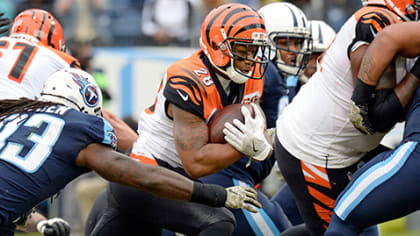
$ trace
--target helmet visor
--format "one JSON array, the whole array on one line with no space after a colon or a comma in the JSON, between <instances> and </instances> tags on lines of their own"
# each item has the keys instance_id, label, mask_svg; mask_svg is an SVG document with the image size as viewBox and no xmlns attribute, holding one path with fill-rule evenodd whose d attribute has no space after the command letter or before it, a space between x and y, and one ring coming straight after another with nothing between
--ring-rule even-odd
<instances>
[{"instance_id":1,"label":"helmet visor","mask_svg":"<svg viewBox=\"0 0 420 236\"><path fill-rule=\"evenodd\" d=\"M264 72L263 65L268 63L269 59L270 48L266 40L255 40L232 38L227 38L228 43L227 44L229 55L226 53L224 54L231 58L231 63L235 71L244 76L254 79L262 79Z\"/></svg>"}]
</instances>

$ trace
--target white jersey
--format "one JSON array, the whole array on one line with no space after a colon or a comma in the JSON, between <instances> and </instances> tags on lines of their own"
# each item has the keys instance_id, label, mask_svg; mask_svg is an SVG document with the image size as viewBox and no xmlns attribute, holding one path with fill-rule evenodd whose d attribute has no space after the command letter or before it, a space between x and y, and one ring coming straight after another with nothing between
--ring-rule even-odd
<instances>
[{"instance_id":1,"label":"white jersey","mask_svg":"<svg viewBox=\"0 0 420 236\"><path fill-rule=\"evenodd\" d=\"M71 64L78 65L76 59L65 53L52 48L43 46L24 39L18 39L10 37L0 37L0 99L17 99L21 97L25 97L33 99L39 95L47 78L53 73L60 69L70 67Z\"/></svg>"},{"instance_id":2,"label":"white jersey","mask_svg":"<svg viewBox=\"0 0 420 236\"><path fill-rule=\"evenodd\" d=\"M364 7L354 14L343 26L337 34L335 39L323 56L318 70L309 81L300 90L290 105L286 107L276 123L278 137L283 147L295 157L306 162L326 168L342 168L347 167L355 163L369 151L375 148L380 142L384 134L365 135L353 127L349 119L350 103L353 90L353 81L350 60L348 56L348 51L352 52L361 45L370 43L381 28L374 28L385 24L375 24L378 20L399 22L397 16L379 7ZM403 68L397 62L397 81L401 80L406 71L405 62ZM369 13L365 19L359 20L365 13ZM371 17L375 14L380 17Z\"/></svg>"}]
</instances>

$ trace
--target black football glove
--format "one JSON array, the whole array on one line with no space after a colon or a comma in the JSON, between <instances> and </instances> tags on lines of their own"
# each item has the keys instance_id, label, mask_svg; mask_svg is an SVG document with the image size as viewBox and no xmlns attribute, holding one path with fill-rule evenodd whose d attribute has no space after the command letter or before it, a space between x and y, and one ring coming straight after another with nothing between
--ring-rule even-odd
<instances>
[{"instance_id":1,"label":"black football glove","mask_svg":"<svg viewBox=\"0 0 420 236\"><path fill-rule=\"evenodd\" d=\"M11 22L10 19L3 17L4 13L1 13L0 11L0 34L2 34L8 31L9 30L9 26Z\"/></svg>"},{"instance_id":2,"label":"black football glove","mask_svg":"<svg viewBox=\"0 0 420 236\"><path fill-rule=\"evenodd\" d=\"M369 134L371 135L375 133L375 130L372 125L369 119L369 103L371 98L375 91L375 86L368 85L358 79L354 90L351 99L351 104L349 117L354 127L364 134Z\"/></svg>"},{"instance_id":3,"label":"black football glove","mask_svg":"<svg viewBox=\"0 0 420 236\"><path fill-rule=\"evenodd\" d=\"M53 219L43 220L37 223L37 231L46 236L69 236L70 234L71 228L69 224L67 222L60 218L51 218Z\"/></svg>"}]
</instances>

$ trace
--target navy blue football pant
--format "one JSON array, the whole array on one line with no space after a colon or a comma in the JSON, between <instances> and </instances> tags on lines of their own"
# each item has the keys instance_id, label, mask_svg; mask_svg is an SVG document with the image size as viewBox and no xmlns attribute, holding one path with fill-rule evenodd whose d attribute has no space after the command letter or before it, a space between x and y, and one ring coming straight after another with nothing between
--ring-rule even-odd
<instances>
[{"instance_id":1,"label":"navy blue football pant","mask_svg":"<svg viewBox=\"0 0 420 236\"><path fill-rule=\"evenodd\" d=\"M338 198L330 224L325 234L328 236L343 235L348 236L357 235L363 228L393 219L401 217L420 209L420 147L417 141L411 139L403 141L395 150L381 153L371 160L355 173L353 179Z\"/></svg>"},{"instance_id":2,"label":"navy blue football pant","mask_svg":"<svg viewBox=\"0 0 420 236\"><path fill-rule=\"evenodd\" d=\"M264 206L256 213L252 213L244 209L230 209L236 218L237 225L234 232L234 235L243 236L251 235L262 236L279 235L279 233L292 226L278 202L270 200L265 194L258 190L258 201ZM205 183L218 184L224 187L235 186L244 186L253 187L246 183L220 172L219 173L201 178L199 179Z\"/></svg>"},{"instance_id":3,"label":"navy blue football pant","mask_svg":"<svg viewBox=\"0 0 420 236\"><path fill-rule=\"evenodd\" d=\"M279 204L286 215L291 224L295 226L295 225L299 225L304 223L302 218L298 210L297 204L292 192L291 192L290 188L287 183L284 183L276 193L271 199L271 200L276 202Z\"/></svg>"}]
</instances>

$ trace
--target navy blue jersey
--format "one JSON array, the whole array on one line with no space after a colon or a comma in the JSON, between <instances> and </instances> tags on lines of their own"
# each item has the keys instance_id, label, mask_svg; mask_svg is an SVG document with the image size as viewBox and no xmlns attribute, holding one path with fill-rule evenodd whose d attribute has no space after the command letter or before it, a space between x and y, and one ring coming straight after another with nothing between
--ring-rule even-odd
<instances>
[{"instance_id":1,"label":"navy blue jersey","mask_svg":"<svg viewBox=\"0 0 420 236\"><path fill-rule=\"evenodd\" d=\"M75 161L80 151L90 143L101 143L116 148L116 136L110 124L102 118L86 114L64 106L50 106L35 113L26 113L16 118L16 115L10 116L0 123L0 225L9 223L32 208L40 202L61 190L69 182L83 173L90 171L89 169L76 166Z\"/></svg>"},{"instance_id":2,"label":"navy blue jersey","mask_svg":"<svg viewBox=\"0 0 420 236\"><path fill-rule=\"evenodd\" d=\"M267 122L267 127L271 128L275 127L275 124L279 114L289 103L288 94L288 89L286 86L286 80L285 80L275 64L270 60L266 69L264 76L264 86L262 98L261 107L265 114Z\"/></svg>"}]
</instances>

